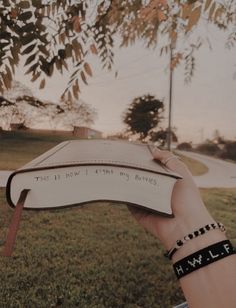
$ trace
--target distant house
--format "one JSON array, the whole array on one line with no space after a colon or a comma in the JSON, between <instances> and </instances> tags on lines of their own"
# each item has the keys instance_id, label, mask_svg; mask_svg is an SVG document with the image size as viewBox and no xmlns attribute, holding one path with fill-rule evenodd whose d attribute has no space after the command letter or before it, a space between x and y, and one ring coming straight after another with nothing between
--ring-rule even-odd
<instances>
[{"instance_id":1,"label":"distant house","mask_svg":"<svg viewBox=\"0 0 236 308\"><path fill-rule=\"evenodd\" d=\"M89 139L98 138L102 138L102 132L89 128L90 127L75 126L73 131L73 135L78 137L80 138Z\"/></svg>"},{"instance_id":2,"label":"distant house","mask_svg":"<svg viewBox=\"0 0 236 308\"><path fill-rule=\"evenodd\" d=\"M66 136L71 137L69 136L73 135L79 138L86 139L97 139L102 138L102 132L92 129L88 127L80 126L75 126L74 129L69 131L59 130L42 129L30 128L26 127L23 123L13 123L11 124L10 125L11 131L27 130L27 132L32 133L50 135Z\"/></svg>"},{"instance_id":3,"label":"distant house","mask_svg":"<svg viewBox=\"0 0 236 308\"><path fill-rule=\"evenodd\" d=\"M67 137L67 135L69 139L70 135L71 137L73 133L70 129L70 131L66 130L55 130L47 129L31 128L27 127L22 123L14 123L10 124L11 131L16 131L25 130L28 132L26 133L34 134L38 134L48 136L46 135L62 136Z\"/></svg>"}]
</instances>

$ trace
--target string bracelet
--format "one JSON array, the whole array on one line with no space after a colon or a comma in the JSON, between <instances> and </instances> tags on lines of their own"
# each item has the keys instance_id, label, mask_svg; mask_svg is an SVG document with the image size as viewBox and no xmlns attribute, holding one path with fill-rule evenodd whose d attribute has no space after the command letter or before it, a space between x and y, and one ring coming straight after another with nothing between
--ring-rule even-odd
<instances>
[{"instance_id":1,"label":"string bracelet","mask_svg":"<svg viewBox=\"0 0 236 308\"><path fill-rule=\"evenodd\" d=\"M176 275L178 279L179 279L199 269L224 258L231 255L236 254L236 249L234 248L229 240L223 240L198 251L176 262L173 266Z\"/></svg>"},{"instance_id":2,"label":"string bracelet","mask_svg":"<svg viewBox=\"0 0 236 308\"><path fill-rule=\"evenodd\" d=\"M219 229L223 232L225 232L225 228L223 224L221 223L210 223L212 224L208 224L203 227L202 227L197 230L193 231L193 232L188 234L181 239L176 241L175 245L169 250L163 255L171 260L174 254L179 249L188 241L204 234L211 230L218 229Z\"/></svg>"}]
</instances>

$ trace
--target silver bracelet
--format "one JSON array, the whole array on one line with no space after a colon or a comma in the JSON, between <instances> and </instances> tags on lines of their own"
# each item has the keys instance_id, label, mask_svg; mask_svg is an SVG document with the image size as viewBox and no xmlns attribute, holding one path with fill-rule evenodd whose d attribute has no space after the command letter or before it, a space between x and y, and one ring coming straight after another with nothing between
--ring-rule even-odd
<instances>
[{"instance_id":1,"label":"silver bracelet","mask_svg":"<svg viewBox=\"0 0 236 308\"><path fill-rule=\"evenodd\" d=\"M172 257L177 250L183 246L183 244L192 239L202 235L211 230L218 229L219 229L223 232L225 232L225 228L223 224L221 223L210 223L212 224L208 224L203 227L202 227L197 230L193 231L193 232L188 234L181 239L176 241L175 245L169 250L164 254L164 256L170 259L172 259Z\"/></svg>"}]
</instances>

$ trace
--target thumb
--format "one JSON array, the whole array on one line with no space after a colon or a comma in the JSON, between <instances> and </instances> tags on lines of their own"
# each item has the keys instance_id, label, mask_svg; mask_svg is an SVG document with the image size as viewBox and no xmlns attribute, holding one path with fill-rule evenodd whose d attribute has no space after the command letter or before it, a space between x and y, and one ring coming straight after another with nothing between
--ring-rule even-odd
<instances>
[{"instance_id":1,"label":"thumb","mask_svg":"<svg viewBox=\"0 0 236 308\"><path fill-rule=\"evenodd\" d=\"M172 171L173 171L180 174L183 178L189 178L193 179L191 173L185 164L181 161L180 157L176 155L169 151L163 150L161 150L155 147L156 148L152 148L151 150L154 160L161 162L164 166Z\"/></svg>"}]
</instances>

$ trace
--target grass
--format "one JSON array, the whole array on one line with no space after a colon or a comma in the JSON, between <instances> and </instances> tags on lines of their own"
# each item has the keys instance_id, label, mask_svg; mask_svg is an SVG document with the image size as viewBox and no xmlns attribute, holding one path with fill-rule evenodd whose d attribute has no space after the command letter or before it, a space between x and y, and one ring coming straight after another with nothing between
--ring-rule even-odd
<instances>
[{"instance_id":1,"label":"grass","mask_svg":"<svg viewBox=\"0 0 236 308\"><path fill-rule=\"evenodd\" d=\"M172 270L170 263L163 258L163 249L155 238L146 232L134 221L125 205L120 205L108 203L97 204L64 210L37 212L24 211L13 257L9 258L0 257L0 308L15 307L126 307L130 308L147 307L171 307L175 304L182 302L184 299ZM236 189L203 189L202 194L209 209L217 221L222 221L227 227L229 236L236 244L236 231L235 227L236 215ZM3 244L9 222L12 215L12 209L5 204L4 189L0 189L0 213L1 239Z\"/></svg>"},{"instance_id":2,"label":"grass","mask_svg":"<svg viewBox=\"0 0 236 308\"><path fill-rule=\"evenodd\" d=\"M15 132L2 132L0 136L0 170L13 170L18 168L22 166L33 159L51 148L55 146L59 143L69 139L78 139L72 136L47 135L38 133L32 133L25 131L19 131Z\"/></svg>"},{"instance_id":3,"label":"grass","mask_svg":"<svg viewBox=\"0 0 236 308\"><path fill-rule=\"evenodd\" d=\"M0 269L1 290L0 295L0 307L131 307L161 307L164 302L166 307L170 307L173 303L182 301L182 296L172 272L170 264L162 256L163 251L157 241L136 224L125 206L106 203L70 209L51 212L24 212L20 230L18 236L13 258L9 259L1 258ZM4 230L2 237L6 231L12 212L1 198L1 224Z\"/></svg>"},{"instance_id":4,"label":"grass","mask_svg":"<svg viewBox=\"0 0 236 308\"><path fill-rule=\"evenodd\" d=\"M208 167L202 163L198 161L183 155L178 153L177 155L180 157L183 162L187 165L190 170L192 174L192 175L197 176L202 175L208 172Z\"/></svg>"}]
</instances>

